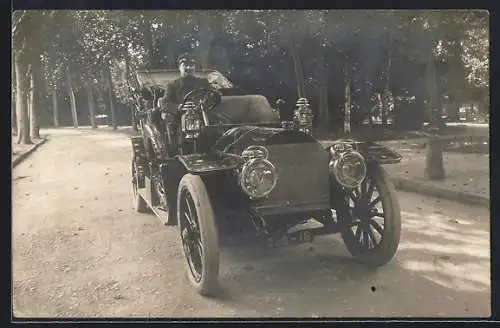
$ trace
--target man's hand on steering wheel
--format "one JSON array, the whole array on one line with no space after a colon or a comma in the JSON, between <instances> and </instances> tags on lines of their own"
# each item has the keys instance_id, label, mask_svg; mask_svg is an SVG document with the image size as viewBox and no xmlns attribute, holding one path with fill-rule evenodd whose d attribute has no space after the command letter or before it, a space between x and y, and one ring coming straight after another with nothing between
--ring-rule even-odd
<instances>
[{"instance_id":1,"label":"man's hand on steering wheel","mask_svg":"<svg viewBox=\"0 0 500 328\"><path fill-rule=\"evenodd\" d=\"M213 108L220 104L222 96L221 92L217 90L210 88L199 88L193 90L186 94L183 100L182 108L186 103L191 102L198 106L206 112L210 112Z\"/></svg>"}]
</instances>

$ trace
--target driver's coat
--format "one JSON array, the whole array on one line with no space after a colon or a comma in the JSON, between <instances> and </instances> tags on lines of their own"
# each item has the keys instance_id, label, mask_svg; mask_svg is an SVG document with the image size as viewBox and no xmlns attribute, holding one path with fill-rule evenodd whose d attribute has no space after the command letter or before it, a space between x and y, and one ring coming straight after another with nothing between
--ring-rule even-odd
<instances>
[{"instance_id":1,"label":"driver's coat","mask_svg":"<svg viewBox=\"0 0 500 328\"><path fill-rule=\"evenodd\" d=\"M209 82L205 79L192 76L187 76L178 78L168 85L166 91L165 96L160 100L161 108L168 111L172 113L176 113L178 105L182 103L184 98L186 94L195 89L202 88L209 88L210 86Z\"/></svg>"}]
</instances>

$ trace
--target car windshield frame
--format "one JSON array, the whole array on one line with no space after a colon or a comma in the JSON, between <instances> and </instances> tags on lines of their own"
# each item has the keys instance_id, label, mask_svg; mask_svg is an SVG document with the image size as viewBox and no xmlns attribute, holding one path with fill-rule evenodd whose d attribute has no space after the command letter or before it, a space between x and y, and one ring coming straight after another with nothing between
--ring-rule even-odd
<instances>
[{"instance_id":1,"label":"car windshield frame","mask_svg":"<svg viewBox=\"0 0 500 328\"><path fill-rule=\"evenodd\" d=\"M230 95L236 89L232 82L219 72L215 70L198 70L194 73L196 77L207 79L209 83L224 94L230 94L222 96L222 103L212 110L221 114L230 119L229 122L223 122L223 124L236 125L249 125L253 124L264 125L269 124L274 125L280 122L279 116L266 97L262 95L252 93L240 95ZM150 90L159 89L165 90L167 86L179 77L179 70L171 69L161 70L144 70L136 72L137 80L141 88L145 88ZM218 125L211 122L220 122L220 117L218 120L216 114L209 115L211 125ZM229 102L233 102L232 108L222 108ZM237 109L240 111L239 115L233 115ZM221 108L226 110L221 112Z\"/></svg>"}]
</instances>

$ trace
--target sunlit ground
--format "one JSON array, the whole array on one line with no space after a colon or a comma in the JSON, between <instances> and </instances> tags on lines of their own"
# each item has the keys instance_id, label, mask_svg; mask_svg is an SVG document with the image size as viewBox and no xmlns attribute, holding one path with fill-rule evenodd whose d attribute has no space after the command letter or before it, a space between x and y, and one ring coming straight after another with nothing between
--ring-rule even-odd
<instances>
[{"instance_id":1,"label":"sunlit ground","mask_svg":"<svg viewBox=\"0 0 500 328\"><path fill-rule=\"evenodd\" d=\"M221 281L225 294L219 299L201 298L186 282L177 229L164 228L152 215L137 215L130 207L130 184L129 175L130 141L122 134L95 133L82 130L83 135L57 137L15 170L14 198L15 218L31 218L31 220L18 220L13 232L19 235L15 250L23 245L34 254L18 257L14 275L18 290L36 285L39 291L17 292L18 308L31 314L42 306L47 312L75 316L116 316L145 315L158 316L347 317L464 317L490 316L490 251L489 212L481 207L473 207L398 191L402 214L403 227L399 252L391 263L374 271L351 259L339 235L321 237L311 244L261 251L257 247L221 249ZM98 279L106 282L111 279L92 268L107 271L119 284L121 299L113 299L111 294L96 300L97 293L91 282ZM78 301L87 307L73 308L72 299L59 298L55 300L44 290L53 281L57 281L57 288L71 293L71 286L88 286L78 291ZM50 224L62 229L84 226L90 234L79 231L77 239L70 229L69 239L55 248L51 241L60 242ZM85 266L68 274L52 270L50 275L43 274L46 267L53 268L54 261ZM98 254L94 262L74 261L75 256L80 259ZM43 230L47 233L24 240L21 231L34 235ZM44 251L44 256L38 256L37 249ZM26 263L27 267L21 271L20 263ZM85 246L74 244L79 239ZM147 273L154 278L141 278ZM127 278L115 278L123 273Z\"/></svg>"},{"instance_id":2,"label":"sunlit ground","mask_svg":"<svg viewBox=\"0 0 500 328\"><path fill-rule=\"evenodd\" d=\"M417 252L413 259L406 256L401 256L401 265L406 269L417 272L426 278L444 287L469 291L484 291L490 289L490 236L484 223L480 228L481 224L472 218L469 220L453 218L438 214L430 214L422 215L412 212L403 212L403 227L406 238L402 239L399 250L402 255L406 252L413 251Z\"/></svg>"}]
</instances>

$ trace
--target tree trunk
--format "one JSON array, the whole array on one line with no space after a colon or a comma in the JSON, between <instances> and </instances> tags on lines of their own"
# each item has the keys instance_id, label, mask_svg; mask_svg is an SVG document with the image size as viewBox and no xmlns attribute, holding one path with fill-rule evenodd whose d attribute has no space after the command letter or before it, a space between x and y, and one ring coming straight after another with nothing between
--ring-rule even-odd
<instances>
[{"instance_id":1,"label":"tree trunk","mask_svg":"<svg viewBox=\"0 0 500 328\"><path fill-rule=\"evenodd\" d=\"M14 55L14 60L16 79L16 103L17 125L17 134L18 138L17 143L20 144L32 144L30 136L28 114L27 91L26 69L24 65L18 55Z\"/></svg>"},{"instance_id":2,"label":"tree trunk","mask_svg":"<svg viewBox=\"0 0 500 328\"><path fill-rule=\"evenodd\" d=\"M27 86L26 93L27 108L28 118L27 116L29 124L31 125L31 99L32 94L31 93L32 89L31 80L31 65L26 65L28 66L26 76L26 88ZM30 125L30 135L32 138L31 131L31 127Z\"/></svg>"},{"instance_id":3,"label":"tree trunk","mask_svg":"<svg viewBox=\"0 0 500 328\"><path fill-rule=\"evenodd\" d=\"M396 89L394 85L392 85L390 90L393 96L394 105L393 110L394 128L400 131L404 131L406 128L406 121L404 115L404 105L403 101L399 98L400 94L401 94L398 89Z\"/></svg>"},{"instance_id":4,"label":"tree trunk","mask_svg":"<svg viewBox=\"0 0 500 328\"><path fill-rule=\"evenodd\" d=\"M12 133L13 135L17 135L17 126L16 122L17 118L16 111L16 103L14 102L11 106L11 127Z\"/></svg>"},{"instance_id":5,"label":"tree trunk","mask_svg":"<svg viewBox=\"0 0 500 328\"><path fill-rule=\"evenodd\" d=\"M292 58L294 66L296 81L298 98L301 98L306 97L305 92L304 80L303 75L302 67L299 56L295 39L295 38L292 34L291 47L290 51L291 49Z\"/></svg>"},{"instance_id":6,"label":"tree trunk","mask_svg":"<svg viewBox=\"0 0 500 328\"><path fill-rule=\"evenodd\" d=\"M214 38L214 35L211 24L210 24L213 14L207 12L201 14L199 20L199 24L200 28L198 33L199 47L199 65L201 69L209 69L209 61L210 47L212 42Z\"/></svg>"},{"instance_id":7,"label":"tree trunk","mask_svg":"<svg viewBox=\"0 0 500 328\"><path fill-rule=\"evenodd\" d=\"M443 162L442 144L441 140L439 136L435 134L430 134L427 147L426 166L424 173L424 177L429 180L441 180L445 178L445 174Z\"/></svg>"},{"instance_id":8,"label":"tree trunk","mask_svg":"<svg viewBox=\"0 0 500 328\"><path fill-rule=\"evenodd\" d=\"M87 96L89 112L90 123L91 123L92 128L97 128L97 125L95 119L95 104L93 94L93 89L92 82L87 82L86 84Z\"/></svg>"},{"instance_id":9,"label":"tree trunk","mask_svg":"<svg viewBox=\"0 0 500 328\"><path fill-rule=\"evenodd\" d=\"M382 122L381 122L383 127L387 127L387 107L385 107L389 104L385 104L383 95L382 93L378 93L377 96L377 105L379 109L379 114Z\"/></svg>"},{"instance_id":10,"label":"tree trunk","mask_svg":"<svg viewBox=\"0 0 500 328\"><path fill-rule=\"evenodd\" d=\"M177 59L173 53L174 52L171 52L167 54L167 68L170 69L175 69L176 67L176 59Z\"/></svg>"},{"instance_id":11,"label":"tree trunk","mask_svg":"<svg viewBox=\"0 0 500 328\"><path fill-rule=\"evenodd\" d=\"M449 94L448 103L448 107L446 108L446 112L448 120L453 122L457 120L458 118L459 107L458 105L457 98L454 92L450 92Z\"/></svg>"},{"instance_id":12,"label":"tree trunk","mask_svg":"<svg viewBox=\"0 0 500 328\"><path fill-rule=\"evenodd\" d=\"M144 19L141 24L141 29L143 36L143 44L146 51L146 62L149 69L155 68L158 64L158 58L157 53L155 50L155 46L151 29L151 25L149 19Z\"/></svg>"},{"instance_id":13,"label":"tree trunk","mask_svg":"<svg viewBox=\"0 0 500 328\"><path fill-rule=\"evenodd\" d=\"M372 102L371 104L372 89L370 85L366 82L364 80L361 84L361 89L358 93L358 98L357 96L359 108L358 117L355 124L362 125L367 117L371 126L373 122L372 115Z\"/></svg>"},{"instance_id":14,"label":"tree trunk","mask_svg":"<svg viewBox=\"0 0 500 328\"><path fill-rule=\"evenodd\" d=\"M12 133L13 135L17 135L17 126L16 119L17 121L16 108L16 87L15 82L16 84L16 78L14 60L12 60L11 67L11 73L12 77L11 86L12 92L11 99L12 103L11 104L11 127Z\"/></svg>"},{"instance_id":15,"label":"tree trunk","mask_svg":"<svg viewBox=\"0 0 500 328\"><path fill-rule=\"evenodd\" d=\"M374 109L376 109L376 105L375 107L370 104L368 112L368 121L370 126L373 126L373 117L375 113L374 114Z\"/></svg>"},{"instance_id":16,"label":"tree trunk","mask_svg":"<svg viewBox=\"0 0 500 328\"><path fill-rule=\"evenodd\" d=\"M138 132L138 129L135 115L135 111L134 106L131 106L131 122L132 128L134 132Z\"/></svg>"},{"instance_id":17,"label":"tree trunk","mask_svg":"<svg viewBox=\"0 0 500 328\"><path fill-rule=\"evenodd\" d=\"M30 102L29 110L30 124L30 133L33 138L40 138L39 129L39 121L40 99L41 84L40 77L40 72L39 63L34 62L31 68L30 79L30 90L29 94ZM37 58L34 59L37 60Z\"/></svg>"},{"instance_id":18,"label":"tree trunk","mask_svg":"<svg viewBox=\"0 0 500 328\"><path fill-rule=\"evenodd\" d=\"M76 106L76 100L73 87L72 84L72 80L69 67L67 67L67 79L68 89L70 100L71 110L74 128L78 128L78 120Z\"/></svg>"},{"instance_id":19,"label":"tree trunk","mask_svg":"<svg viewBox=\"0 0 500 328\"><path fill-rule=\"evenodd\" d=\"M58 107L57 90L55 89L54 88L51 92L52 98L53 116L54 127L58 127L59 126L58 111Z\"/></svg>"},{"instance_id":20,"label":"tree trunk","mask_svg":"<svg viewBox=\"0 0 500 328\"><path fill-rule=\"evenodd\" d=\"M392 49L391 47L388 53L388 56L385 75L385 83L383 91L381 95L381 115L383 127L388 125L388 119L391 105L389 96L391 88L392 56ZM393 100L394 102L394 97Z\"/></svg>"},{"instance_id":21,"label":"tree trunk","mask_svg":"<svg viewBox=\"0 0 500 328\"><path fill-rule=\"evenodd\" d=\"M427 145L427 149L426 166L424 172L424 177L429 180L441 180L445 178L445 173L443 163L443 154L441 142L438 134L439 128L439 120L438 115L440 116L440 111L437 110L437 105L441 102L436 101L436 80L434 62L434 57L432 51L429 51L429 63L427 81L429 96L428 106L430 122L430 136Z\"/></svg>"},{"instance_id":22,"label":"tree trunk","mask_svg":"<svg viewBox=\"0 0 500 328\"><path fill-rule=\"evenodd\" d=\"M347 80L345 84L345 95L344 116L344 133L346 137L349 137L351 133L351 105L352 107L351 100L351 94L350 81Z\"/></svg>"},{"instance_id":23,"label":"tree trunk","mask_svg":"<svg viewBox=\"0 0 500 328\"><path fill-rule=\"evenodd\" d=\"M131 88L129 72L130 68L130 60L128 50L125 56L125 73L124 71L128 92L132 92L132 88ZM135 109L133 104L131 107L131 123L133 131L137 132L139 130L138 129L135 116ZM170 56L166 59L170 60Z\"/></svg>"},{"instance_id":24,"label":"tree trunk","mask_svg":"<svg viewBox=\"0 0 500 328\"><path fill-rule=\"evenodd\" d=\"M328 108L328 100L327 98L328 94L328 90L327 85L323 84L319 89L319 103L320 121L320 125L322 130L324 131L328 131L330 127L330 122Z\"/></svg>"},{"instance_id":25,"label":"tree trunk","mask_svg":"<svg viewBox=\"0 0 500 328\"><path fill-rule=\"evenodd\" d=\"M111 123L114 130L118 129L117 128L115 112L114 103L114 91L112 79L111 70L111 63L109 63L107 71L108 71L108 80L109 100L109 106L111 117Z\"/></svg>"}]
</instances>

